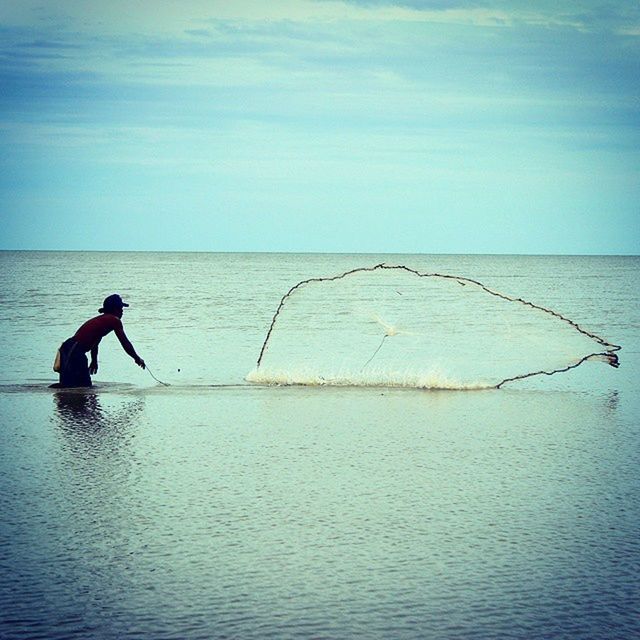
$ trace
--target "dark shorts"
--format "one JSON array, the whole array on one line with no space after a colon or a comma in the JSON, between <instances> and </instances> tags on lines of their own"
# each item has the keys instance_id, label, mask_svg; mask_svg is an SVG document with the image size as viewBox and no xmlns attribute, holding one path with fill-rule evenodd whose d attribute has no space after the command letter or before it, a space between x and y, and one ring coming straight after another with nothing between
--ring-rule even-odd
<instances>
[{"instance_id":1,"label":"dark shorts","mask_svg":"<svg viewBox=\"0 0 640 640\"><path fill-rule=\"evenodd\" d=\"M59 387L91 387L92 385L86 354L74 338L69 338L60 346L61 366L59 376Z\"/></svg>"}]
</instances>

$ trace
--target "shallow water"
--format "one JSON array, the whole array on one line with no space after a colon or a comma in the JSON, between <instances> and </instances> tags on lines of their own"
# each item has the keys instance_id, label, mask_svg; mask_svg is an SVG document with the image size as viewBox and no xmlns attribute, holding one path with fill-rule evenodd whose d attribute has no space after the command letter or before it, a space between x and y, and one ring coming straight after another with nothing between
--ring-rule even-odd
<instances>
[{"instance_id":1,"label":"shallow water","mask_svg":"<svg viewBox=\"0 0 640 640\"><path fill-rule=\"evenodd\" d=\"M634 258L401 257L421 268L445 269L556 308L622 346L620 370L592 362L564 374L524 381L498 391L422 391L417 389L254 386L245 382L280 296L299 279L380 261L379 256L316 256L129 254L4 254L1 333L0 440L0 637L12 638L635 638L640 632L638 454L640 405L635 383L640 367L637 286L640 262ZM114 289L132 302L124 318L129 336L158 377L173 384L163 388L133 364L110 335L103 341L97 387L89 391L50 391L52 351ZM105 285L103 264L108 264L113 279Z\"/></svg>"}]
</instances>

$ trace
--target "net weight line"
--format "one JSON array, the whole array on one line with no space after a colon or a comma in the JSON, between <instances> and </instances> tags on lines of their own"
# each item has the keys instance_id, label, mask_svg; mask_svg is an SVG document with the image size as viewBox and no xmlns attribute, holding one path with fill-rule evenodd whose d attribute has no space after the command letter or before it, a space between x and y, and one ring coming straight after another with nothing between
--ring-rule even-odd
<instances>
[{"instance_id":1,"label":"net weight line","mask_svg":"<svg viewBox=\"0 0 640 640\"><path fill-rule=\"evenodd\" d=\"M386 332L380 343L372 355L369 359L363 366L361 370L362 371L368 366L378 353L382 347L386 338L390 336Z\"/></svg>"},{"instance_id":2,"label":"net weight line","mask_svg":"<svg viewBox=\"0 0 640 640\"><path fill-rule=\"evenodd\" d=\"M574 328L578 332L592 339L603 347L605 351L592 353L583 357L577 362L569 366L548 371L543 370L526 373L504 379L491 388L499 389L507 383L539 375L545 375L549 376L576 368L588 360L598 357L602 358L611 366L617 368L619 364L617 351L621 350L621 346L609 342L597 335L584 329L576 322L551 309L533 303L520 298L515 298L491 289L479 281L467 277L448 274L432 273L423 273L404 265L389 265L381 263L371 267L360 267L347 271L335 276L310 278L300 281L289 289L282 297L273 317L261 349L255 368L259 369L280 312L289 297L302 287L310 283L336 281L353 274L381 270L395 270L408 272L422 278L433 278L457 281L461 286L474 285L488 294L509 302L517 303L544 312L553 316ZM363 369L371 362L384 343L387 333L380 344Z\"/></svg>"}]
</instances>

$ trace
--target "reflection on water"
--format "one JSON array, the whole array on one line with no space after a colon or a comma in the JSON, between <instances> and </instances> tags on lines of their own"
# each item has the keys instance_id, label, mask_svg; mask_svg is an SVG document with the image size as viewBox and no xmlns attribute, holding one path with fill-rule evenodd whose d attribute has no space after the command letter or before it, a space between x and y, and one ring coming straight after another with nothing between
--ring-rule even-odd
<instances>
[{"instance_id":1,"label":"reflection on water","mask_svg":"<svg viewBox=\"0 0 640 640\"><path fill-rule=\"evenodd\" d=\"M64 448L74 451L88 453L92 456L109 448L116 450L131 437L133 428L139 420L140 415L144 408L144 396L129 398L119 398L116 405L105 408L98 393L84 389L57 391L54 396L56 422L65 438Z\"/></svg>"},{"instance_id":2,"label":"reflection on water","mask_svg":"<svg viewBox=\"0 0 640 640\"><path fill-rule=\"evenodd\" d=\"M492 639L639 637L636 617L638 552L637 424L630 421L626 395L591 394L507 390L474 393L325 388L231 388L194 391L171 387L148 392L59 391L54 396L0 393L0 406L12 425L0 431L0 470L9 490L0 493L0 612L10 612L10 620L0 623L0 637L14 640L88 638L105 640L239 638L244 640L334 638L429 638Z\"/></svg>"},{"instance_id":3,"label":"reflection on water","mask_svg":"<svg viewBox=\"0 0 640 640\"><path fill-rule=\"evenodd\" d=\"M94 428L104 421L104 414L98 398L96 394L89 392L62 391L54 394L57 413L61 426L68 428Z\"/></svg>"}]
</instances>

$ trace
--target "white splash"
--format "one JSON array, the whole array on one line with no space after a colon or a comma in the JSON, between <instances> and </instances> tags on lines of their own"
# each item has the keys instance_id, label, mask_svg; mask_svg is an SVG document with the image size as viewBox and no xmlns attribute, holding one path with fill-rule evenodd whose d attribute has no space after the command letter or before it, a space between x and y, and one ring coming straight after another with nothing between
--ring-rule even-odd
<instances>
[{"instance_id":1,"label":"white splash","mask_svg":"<svg viewBox=\"0 0 640 640\"><path fill-rule=\"evenodd\" d=\"M377 387L406 388L438 390L477 390L493 388L493 385L480 381L465 383L449 378L441 373L434 370L426 372L392 372L380 370L372 370L365 373L343 370L330 375L321 375L310 370L271 370L261 367L250 372L246 377L246 381L257 384L279 386L329 386L352 387Z\"/></svg>"}]
</instances>

